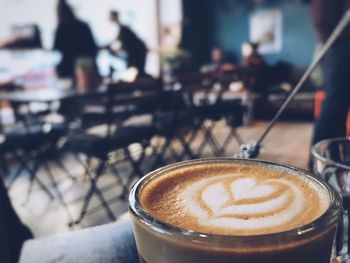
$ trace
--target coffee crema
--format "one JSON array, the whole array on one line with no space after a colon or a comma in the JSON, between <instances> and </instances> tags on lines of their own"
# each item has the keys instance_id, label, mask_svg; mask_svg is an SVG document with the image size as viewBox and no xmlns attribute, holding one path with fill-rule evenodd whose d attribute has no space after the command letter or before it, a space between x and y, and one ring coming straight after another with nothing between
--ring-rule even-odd
<instances>
[{"instance_id":1,"label":"coffee crema","mask_svg":"<svg viewBox=\"0 0 350 263\"><path fill-rule=\"evenodd\" d=\"M170 171L165 174L148 182L141 191L140 198L141 205L146 211L159 220L178 227L191 231L210 234L244 236L277 233L301 227L319 218L328 209L330 200L327 191L320 184L295 172L287 172L282 169L272 168L260 165L226 164L198 164L175 171Z\"/></svg>"}]
</instances>

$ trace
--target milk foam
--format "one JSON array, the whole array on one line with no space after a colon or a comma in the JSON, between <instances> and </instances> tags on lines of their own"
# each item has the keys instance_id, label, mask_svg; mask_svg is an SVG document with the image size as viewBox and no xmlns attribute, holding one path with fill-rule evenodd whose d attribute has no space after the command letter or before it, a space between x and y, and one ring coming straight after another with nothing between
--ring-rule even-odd
<instances>
[{"instance_id":1,"label":"milk foam","mask_svg":"<svg viewBox=\"0 0 350 263\"><path fill-rule=\"evenodd\" d=\"M211 233L227 235L252 235L274 233L288 230L302 226L315 220L325 212L329 205L329 197L327 192L319 183L297 174L291 174L281 170L255 166L244 166L237 164L227 165L205 165L192 167L168 174L150 182L142 191L142 206L158 219L185 229L206 233Z\"/></svg>"},{"instance_id":2,"label":"milk foam","mask_svg":"<svg viewBox=\"0 0 350 263\"><path fill-rule=\"evenodd\" d=\"M289 223L303 212L304 202L304 196L300 189L288 181L281 179L272 179L264 181L260 184L253 178L230 178L233 177L229 175L199 180L184 190L182 198L186 212L197 218L199 225L224 228L243 229L253 230L259 228L270 228ZM227 180L230 180L230 186L226 187Z\"/></svg>"}]
</instances>

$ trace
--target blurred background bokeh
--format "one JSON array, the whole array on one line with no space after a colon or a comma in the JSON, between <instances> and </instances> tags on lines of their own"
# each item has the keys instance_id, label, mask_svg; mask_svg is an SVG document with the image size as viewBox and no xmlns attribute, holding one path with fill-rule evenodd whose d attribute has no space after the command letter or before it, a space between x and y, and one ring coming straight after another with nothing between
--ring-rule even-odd
<instances>
[{"instance_id":1,"label":"blurred background bokeh","mask_svg":"<svg viewBox=\"0 0 350 263\"><path fill-rule=\"evenodd\" d=\"M188 159L217 156L233 156L238 153L241 145L259 137L270 120L290 93L322 45L322 39L318 38L313 25L311 1L292 0L46 0L0 0L0 172L10 200L20 220L27 225L36 238L115 221L127 211L127 193L133 183L148 172L166 164ZM288 107L279 122L266 139L259 158L293 165L308 169L313 122L319 118L324 97L324 75L320 64Z\"/></svg>"}]
</instances>

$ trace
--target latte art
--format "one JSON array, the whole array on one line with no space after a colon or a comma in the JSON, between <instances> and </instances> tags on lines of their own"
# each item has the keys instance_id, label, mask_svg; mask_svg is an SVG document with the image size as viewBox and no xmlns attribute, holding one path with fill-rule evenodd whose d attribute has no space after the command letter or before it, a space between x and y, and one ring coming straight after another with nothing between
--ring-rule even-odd
<instances>
[{"instance_id":1,"label":"latte art","mask_svg":"<svg viewBox=\"0 0 350 263\"><path fill-rule=\"evenodd\" d=\"M155 179L145 186L141 193L143 207L156 218L165 222L188 230L205 233L212 233L222 235L257 235L281 232L300 227L320 217L328 209L329 199L326 190L312 180L298 175L287 173L281 170L257 166L247 166L235 164L203 165L185 168Z\"/></svg>"},{"instance_id":2,"label":"latte art","mask_svg":"<svg viewBox=\"0 0 350 263\"><path fill-rule=\"evenodd\" d=\"M302 214L304 205L304 197L302 191L290 182L282 179L272 179L259 183L253 178L248 177L244 178L233 178L229 175L215 178L204 179L196 182L185 190L182 198L188 213L197 218L199 224L205 226L223 228L255 230L255 229L268 228L286 224Z\"/></svg>"}]
</instances>

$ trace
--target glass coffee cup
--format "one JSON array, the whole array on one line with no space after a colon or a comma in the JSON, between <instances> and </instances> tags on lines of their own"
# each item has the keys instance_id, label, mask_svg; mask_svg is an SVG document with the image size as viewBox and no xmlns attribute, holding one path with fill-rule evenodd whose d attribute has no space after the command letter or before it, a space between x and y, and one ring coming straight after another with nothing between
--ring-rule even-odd
<instances>
[{"instance_id":1,"label":"glass coffee cup","mask_svg":"<svg viewBox=\"0 0 350 263\"><path fill-rule=\"evenodd\" d=\"M350 262L350 257L349 250L350 246L349 237L349 223L350 201L350 138L331 138L319 142L312 147L313 173L329 183L339 192L343 199L343 217L338 228L337 239L337 255L336 262L346 263Z\"/></svg>"},{"instance_id":2,"label":"glass coffee cup","mask_svg":"<svg viewBox=\"0 0 350 263\"><path fill-rule=\"evenodd\" d=\"M308 173L295 168L262 161L224 158L215 158L182 162L170 165L157 170L149 174L137 182L131 190L129 198L129 205L140 262L154 263L221 262L239 263L276 262L311 262L326 263L330 262L333 244L341 207L341 199L338 193L329 185L325 182L312 176ZM158 194L166 184L180 193L181 198L190 196L194 193L195 198L191 201L197 202L197 197L196 189L204 189L199 196L207 202L204 206L192 207L186 210L201 215L200 207L210 207L215 200L222 200L225 204L221 189L233 189L236 205L226 206L226 211L215 214L213 208L206 218L198 223L191 217L181 218L185 210L181 210L181 205L169 205L163 207L160 199L158 204ZM313 194L304 196L315 197L320 191L320 206L313 201L308 205L298 207L302 191L310 189ZM238 215L235 219L240 226L232 232L225 232L227 227L231 227L232 215L224 214L229 211L240 214L238 208L245 211L248 217ZM320 207L320 215L304 224L293 227L299 219L309 213L314 213ZM260 211L261 217L256 218L249 209L253 207L256 211L272 204L276 205L274 212ZM155 209L151 211L147 206L148 198L154 201ZM277 222L277 230L270 233L264 231L276 227L269 222ZM175 222L170 222L160 218L162 213ZM280 225L290 224L289 230L279 229ZM217 177L206 178L206 172L216 174ZM169 198L178 199L174 192L169 193ZM258 230L253 229L256 224L262 224L262 228ZM291 207L291 211L299 211L297 216L284 207ZM227 174L236 171L240 174L236 177ZM254 203L258 198L261 202L256 207ZM193 221L193 227L183 227ZM257 177L256 182L250 178L253 174ZM181 183L190 180L186 187ZM234 189L241 193L239 199ZM268 178L266 174L271 172L273 176ZM230 187L225 186L225 182L230 182ZM283 224L278 224L277 220L282 220ZM253 225L249 223L252 219Z\"/></svg>"}]
</instances>

